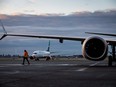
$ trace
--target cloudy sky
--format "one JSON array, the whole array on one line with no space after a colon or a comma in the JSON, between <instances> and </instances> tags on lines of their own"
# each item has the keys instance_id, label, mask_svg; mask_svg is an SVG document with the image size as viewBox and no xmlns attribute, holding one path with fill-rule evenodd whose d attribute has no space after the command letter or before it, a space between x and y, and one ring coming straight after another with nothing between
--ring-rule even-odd
<instances>
[{"instance_id":1,"label":"cloudy sky","mask_svg":"<svg viewBox=\"0 0 116 87\"><path fill-rule=\"evenodd\" d=\"M45 35L55 35L70 36L74 36L81 37L79 36L86 37L90 35L85 34L85 31L97 32L110 33L116 33L116 0L0 0L0 20L1 18L3 23L5 27L5 28L8 33L23 34ZM0 54L22 54L23 50L26 49L31 53L35 50L42 49L46 50L47 46L48 40L29 38L8 37L7 37L0 41ZM64 54L70 54L68 53L75 54L81 54L81 43L76 41L77 42L64 42L63 44L59 44L57 40L52 40L51 43L51 50L54 51L62 52ZM0 35L3 35L3 30L0 24ZM110 39L116 39L111 37L110 37Z\"/></svg>"},{"instance_id":2,"label":"cloudy sky","mask_svg":"<svg viewBox=\"0 0 116 87\"><path fill-rule=\"evenodd\" d=\"M3 14L11 14L9 15L14 14L12 15L19 14L40 14L38 15L43 14L50 13L50 14L52 13L57 14L61 13L60 14L64 13L62 14L69 14L73 12L88 11L95 12L93 11L99 10L103 10L116 9L116 0L0 0L0 13Z\"/></svg>"}]
</instances>

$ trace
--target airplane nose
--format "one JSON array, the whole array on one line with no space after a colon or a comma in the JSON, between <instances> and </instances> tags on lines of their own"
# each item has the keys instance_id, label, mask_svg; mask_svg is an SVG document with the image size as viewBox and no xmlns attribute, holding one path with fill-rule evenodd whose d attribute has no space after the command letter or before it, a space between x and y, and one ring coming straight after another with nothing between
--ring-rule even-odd
<instances>
[{"instance_id":1,"label":"airplane nose","mask_svg":"<svg viewBox=\"0 0 116 87\"><path fill-rule=\"evenodd\" d=\"M36 56L34 55L36 54L32 54L32 57Z\"/></svg>"},{"instance_id":2,"label":"airplane nose","mask_svg":"<svg viewBox=\"0 0 116 87\"><path fill-rule=\"evenodd\" d=\"M30 56L30 59L34 59L36 56L37 55L33 54Z\"/></svg>"}]
</instances>

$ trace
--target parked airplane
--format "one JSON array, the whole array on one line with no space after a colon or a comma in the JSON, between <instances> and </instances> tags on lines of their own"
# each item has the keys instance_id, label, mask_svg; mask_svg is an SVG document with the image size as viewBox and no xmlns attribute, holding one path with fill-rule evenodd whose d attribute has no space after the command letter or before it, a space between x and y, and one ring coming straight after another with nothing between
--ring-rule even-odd
<instances>
[{"instance_id":1,"label":"parked airplane","mask_svg":"<svg viewBox=\"0 0 116 87\"><path fill-rule=\"evenodd\" d=\"M51 59L50 50L50 41L49 41L47 50L43 51L42 50L38 50L34 51L30 58L31 59L36 59L34 60L39 61L39 58L46 58L46 60L50 60Z\"/></svg>"},{"instance_id":2,"label":"parked airplane","mask_svg":"<svg viewBox=\"0 0 116 87\"><path fill-rule=\"evenodd\" d=\"M4 33L3 35L0 39L1 41L4 37L9 36L15 36L26 37L39 38L54 39L58 39L60 43L63 43L63 40L68 40L77 41L81 41L82 45L82 53L83 57L85 57L87 59L94 61L99 61L103 60L107 57L108 51L108 45L111 45L112 47L112 56L110 56L108 57L109 61L108 60L108 65L111 66L113 61L116 61L115 54L115 52L116 40L106 40L102 38L97 36L93 36L88 38L75 37L61 36L44 35L37 35L39 36L35 35L31 35L15 34L8 34L5 29L2 23L3 31L4 29Z\"/></svg>"}]
</instances>

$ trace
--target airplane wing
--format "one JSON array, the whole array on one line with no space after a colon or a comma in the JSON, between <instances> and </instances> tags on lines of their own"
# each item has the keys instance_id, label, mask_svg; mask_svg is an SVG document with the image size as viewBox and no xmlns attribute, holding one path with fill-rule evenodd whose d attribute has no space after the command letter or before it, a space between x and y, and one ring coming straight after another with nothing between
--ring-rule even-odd
<instances>
[{"instance_id":1,"label":"airplane wing","mask_svg":"<svg viewBox=\"0 0 116 87\"><path fill-rule=\"evenodd\" d=\"M41 38L52 39L58 39L60 43L63 43L63 40L70 40L75 41L79 41L83 42L86 38L81 37L77 37L63 36L49 35L33 35L19 34L7 34L7 33L3 35L0 39L1 41L4 37L8 36L12 36L25 37L37 38ZM116 40L106 40L106 43L107 41L109 45L116 44Z\"/></svg>"},{"instance_id":2,"label":"airplane wing","mask_svg":"<svg viewBox=\"0 0 116 87\"><path fill-rule=\"evenodd\" d=\"M85 39L86 38L78 37L74 37L62 36L48 35L31 35L17 34L7 34L7 33L3 35L0 39L1 41L4 37L9 36L15 36L22 37L26 37L39 38L44 38L48 39L46 38L51 39L59 39L60 42L63 43L63 40L67 40L80 41L84 41Z\"/></svg>"},{"instance_id":3,"label":"airplane wing","mask_svg":"<svg viewBox=\"0 0 116 87\"><path fill-rule=\"evenodd\" d=\"M88 34L89 34L102 35L107 36L111 36L116 37L116 34L112 34L104 33L100 33L88 32L84 32ZM116 40L105 40L111 45L116 45Z\"/></svg>"},{"instance_id":4,"label":"airplane wing","mask_svg":"<svg viewBox=\"0 0 116 87\"><path fill-rule=\"evenodd\" d=\"M39 38L43 38L54 39L59 39L59 42L62 43L63 43L63 40L70 40L77 41L81 41L82 44L86 38L80 37L76 37L62 36L48 35L32 35L18 34L9 34L7 33L1 20L0 20L2 28L3 28L4 33L2 37L0 39L1 41L4 37L8 36L12 36L25 37ZM103 35L112 36L116 36L116 34L108 34L98 33L86 32L84 33L94 34ZM116 44L116 41L114 40L105 40L110 44Z\"/></svg>"},{"instance_id":5,"label":"airplane wing","mask_svg":"<svg viewBox=\"0 0 116 87\"><path fill-rule=\"evenodd\" d=\"M116 40L106 40L106 43L107 41L109 45L116 45Z\"/></svg>"},{"instance_id":6,"label":"airplane wing","mask_svg":"<svg viewBox=\"0 0 116 87\"><path fill-rule=\"evenodd\" d=\"M98 33L90 32L86 32L84 33L92 34L101 35L108 36L112 36L116 37L116 34L112 34L104 33Z\"/></svg>"}]
</instances>

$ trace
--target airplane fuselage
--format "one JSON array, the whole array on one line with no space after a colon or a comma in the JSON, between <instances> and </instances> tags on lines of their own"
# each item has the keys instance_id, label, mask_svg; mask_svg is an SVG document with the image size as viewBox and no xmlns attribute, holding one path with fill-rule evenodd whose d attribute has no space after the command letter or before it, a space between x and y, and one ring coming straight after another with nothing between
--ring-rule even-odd
<instances>
[{"instance_id":1,"label":"airplane fuselage","mask_svg":"<svg viewBox=\"0 0 116 87\"><path fill-rule=\"evenodd\" d=\"M38 51L34 51L32 55L33 58L40 58L43 57L41 58L45 57L49 57L50 56L50 52L49 51L45 51L37 50Z\"/></svg>"}]
</instances>

